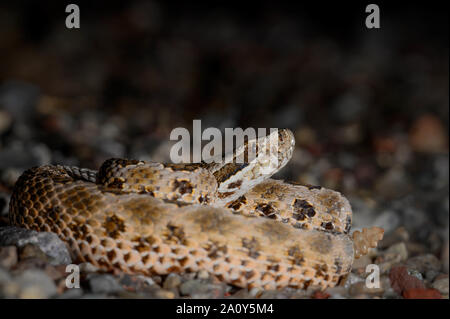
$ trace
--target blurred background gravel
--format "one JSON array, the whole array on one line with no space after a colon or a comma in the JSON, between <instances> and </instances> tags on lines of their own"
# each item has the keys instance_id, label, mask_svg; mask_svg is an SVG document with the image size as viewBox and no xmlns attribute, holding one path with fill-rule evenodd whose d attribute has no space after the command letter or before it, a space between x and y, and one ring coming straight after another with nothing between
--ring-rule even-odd
<instances>
[{"instance_id":1,"label":"blurred background gravel","mask_svg":"<svg viewBox=\"0 0 450 319\"><path fill-rule=\"evenodd\" d=\"M15 181L26 168L46 164L67 164L97 169L110 156L169 162L170 130L180 126L191 129L193 119L202 119L202 127L287 127L295 132L297 147L290 164L274 177L336 189L350 200L354 213L353 229L376 225L386 229L385 239L377 252L360 263L386 263L384 273L390 284L395 281L394 265L418 271L424 290L443 279L440 295L448 297L449 183L448 135L449 95L448 15L437 7L381 5L381 30L368 30L363 26L366 15L363 5L355 4L345 10L335 5L324 8L288 3L273 5L263 3L246 6L228 3L216 6L203 2L192 4L166 4L148 1L94 3L79 1L81 12L81 30L65 28L65 4L19 1L0 4L0 226L7 225L8 201ZM409 297L412 293L390 287L376 293L365 291L357 279L364 275L356 264L353 280L342 290L315 297ZM1 270L7 275L19 266L21 253L6 245L0 258L12 258L12 264L0 265L0 296L22 296L19 288L2 292ZM211 290L189 286L182 292L159 296L153 290L150 297L191 296L190 289L205 297ZM167 285L162 277L160 287L165 292L182 284L171 276ZM118 287L90 277L91 281L111 287L117 296ZM233 295L234 291L227 288L213 293ZM295 296L285 292L271 297L291 297ZM414 258L427 265L420 268ZM44 298L57 294L54 289Z\"/></svg>"}]
</instances>

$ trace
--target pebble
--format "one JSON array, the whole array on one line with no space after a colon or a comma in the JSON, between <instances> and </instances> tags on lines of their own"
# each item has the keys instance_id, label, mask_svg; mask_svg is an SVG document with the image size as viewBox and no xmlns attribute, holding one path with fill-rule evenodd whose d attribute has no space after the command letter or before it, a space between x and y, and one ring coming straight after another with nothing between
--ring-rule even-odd
<instances>
[{"instance_id":1,"label":"pebble","mask_svg":"<svg viewBox=\"0 0 450 319\"><path fill-rule=\"evenodd\" d=\"M331 295L329 293L320 291L317 291L313 293L312 298L313 299L327 299L331 297Z\"/></svg>"},{"instance_id":2,"label":"pebble","mask_svg":"<svg viewBox=\"0 0 450 319\"><path fill-rule=\"evenodd\" d=\"M330 288L326 289L326 292L330 294L329 300L330 299L343 299L347 296L348 290L348 288L341 286L337 286Z\"/></svg>"},{"instance_id":3,"label":"pebble","mask_svg":"<svg viewBox=\"0 0 450 319\"><path fill-rule=\"evenodd\" d=\"M409 134L410 142L412 149L419 152L434 153L446 152L448 149L448 134L447 130L444 126L439 118L430 114L426 114L419 117L413 124Z\"/></svg>"},{"instance_id":4,"label":"pebble","mask_svg":"<svg viewBox=\"0 0 450 319\"><path fill-rule=\"evenodd\" d=\"M411 275L407 267L403 266L398 266L392 268L389 273L389 277L392 288L400 295L406 290L414 288L424 288L423 282L415 276Z\"/></svg>"},{"instance_id":5,"label":"pebble","mask_svg":"<svg viewBox=\"0 0 450 319\"><path fill-rule=\"evenodd\" d=\"M238 290L233 294L229 297L232 299L248 299L253 298L252 295L251 297L247 288L243 288Z\"/></svg>"},{"instance_id":6,"label":"pebble","mask_svg":"<svg viewBox=\"0 0 450 319\"><path fill-rule=\"evenodd\" d=\"M181 284L179 290L181 295L188 295L193 296L194 294L199 295L208 293L210 298L223 298L225 291L225 284L211 284L203 280L195 279L193 280L189 280Z\"/></svg>"},{"instance_id":7,"label":"pebble","mask_svg":"<svg viewBox=\"0 0 450 319\"><path fill-rule=\"evenodd\" d=\"M359 274L359 272L365 272L365 269L367 265L372 263L372 259L371 257L367 255L364 255L359 258L355 259L354 260L352 267L353 270L357 270Z\"/></svg>"},{"instance_id":8,"label":"pebble","mask_svg":"<svg viewBox=\"0 0 450 319\"><path fill-rule=\"evenodd\" d=\"M402 226L397 228L394 231L390 232L385 232L383 239L379 242L377 247L382 248L387 248L399 242L408 242L410 237L410 236L407 230Z\"/></svg>"},{"instance_id":9,"label":"pebble","mask_svg":"<svg viewBox=\"0 0 450 319\"><path fill-rule=\"evenodd\" d=\"M386 256L392 257L390 256L398 256L398 258L396 258L400 261L404 261L408 259L408 251L406 246L404 242L400 242L398 243L393 245L386 250L383 254L385 257L385 258L389 259Z\"/></svg>"},{"instance_id":10,"label":"pebble","mask_svg":"<svg viewBox=\"0 0 450 319\"><path fill-rule=\"evenodd\" d=\"M352 273L349 273L343 285L343 287L345 287L347 289L351 286L359 282L365 281L363 280L365 279L356 274Z\"/></svg>"},{"instance_id":11,"label":"pebble","mask_svg":"<svg viewBox=\"0 0 450 319\"><path fill-rule=\"evenodd\" d=\"M427 270L425 274L425 278L430 282L432 282L439 274L439 272L435 270Z\"/></svg>"},{"instance_id":12,"label":"pebble","mask_svg":"<svg viewBox=\"0 0 450 319\"><path fill-rule=\"evenodd\" d=\"M208 279L209 277L209 273L205 270L200 270L197 275L197 278L202 279Z\"/></svg>"},{"instance_id":13,"label":"pebble","mask_svg":"<svg viewBox=\"0 0 450 319\"><path fill-rule=\"evenodd\" d=\"M149 287L152 286L156 286L154 282L151 278L145 276L139 275L138 275L121 274L120 276L119 283L123 288L129 291L136 291L145 290Z\"/></svg>"},{"instance_id":14,"label":"pebble","mask_svg":"<svg viewBox=\"0 0 450 319\"><path fill-rule=\"evenodd\" d=\"M18 256L16 247L14 246L6 246L4 247L0 247L0 267L2 267L8 269L12 267L17 264L18 260Z\"/></svg>"},{"instance_id":15,"label":"pebble","mask_svg":"<svg viewBox=\"0 0 450 319\"><path fill-rule=\"evenodd\" d=\"M349 290L349 294L352 296L357 296L363 294L381 294L384 292L384 288L383 288L380 283L380 287L376 288L368 288L365 281L361 282L358 282L350 286Z\"/></svg>"},{"instance_id":16,"label":"pebble","mask_svg":"<svg viewBox=\"0 0 450 319\"><path fill-rule=\"evenodd\" d=\"M12 118L10 114L8 112L0 110L0 135L7 131L11 126L12 122Z\"/></svg>"},{"instance_id":17,"label":"pebble","mask_svg":"<svg viewBox=\"0 0 450 319\"><path fill-rule=\"evenodd\" d=\"M54 282L44 271L34 269L32 270L27 270L17 276L15 280L18 284L20 288L18 295L19 298L28 299L41 299L48 298L56 294L57 290L56 286Z\"/></svg>"},{"instance_id":18,"label":"pebble","mask_svg":"<svg viewBox=\"0 0 450 319\"><path fill-rule=\"evenodd\" d=\"M189 280L180 285L180 293L183 295L190 295L195 292L206 292L208 289L207 285L206 285L202 282L199 280Z\"/></svg>"},{"instance_id":19,"label":"pebble","mask_svg":"<svg viewBox=\"0 0 450 319\"><path fill-rule=\"evenodd\" d=\"M77 266L79 266L80 272L89 273L94 273L100 270L99 269L99 268L92 264L93 263L86 262L85 263L81 263Z\"/></svg>"},{"instance_id":20,"label":"pebble","mask_svg":"<svg viewBox=\"0 0 450 319\"><path fill-rule=\"evenodd\" d=\"M174 292L174 291L162 289L160 287L156 286L155 286L147 296L148 298L165 299L172 299L177 297L178 299L179 295L179 294Z\"/></svg>"},{"instance_id":21,"label":"pebble","mask_svg":"<svg viewBox=\"0 0 450 319\"><path fill-rule=\"evenodd\" d=\"M422 255L413 257L409 259L406 263L407 266L414 269L418 270L420 273L424 274L429 270L440 271L441 269L441 264L438 258L435 256L431 254L424 254Z\"/></svg>"},{"instance_id":22,"label":"pebble","mask_svg":"<svg viewBox=\"0 0 450 319\"><path fill-rule=\"evenodd\" d=\"M378 264L381 274L386 274L392 267L392 266L400 263L407 260L408 255L408 251L405 244L401 242L390 247L382 253L375 259L375 263Z\"/></svg>"},{"instance_id":23,"label":"pebble","mask_svg":"<svg viewBox=\"0 0 450 319\"><path fill-rule=\"evenodd\" d=\"M40 232L9 226L0 228L0 246L8 246L13 245L21 248L28 244L32 244L38 246L42 252L44 252L49 258L50 264L56 265L61 264L71 264L71 258L66 246L58 237L55 233L44 232Z\"/></svg>"},{"instance_id":24,"label":"pebble","mask_svg":"<svg viewBox=\"0 0 450 319\"><path fill-rule=\"evenodd\" d=\"M89 276L89 285L93 294L114 294L119 292L123 290L123 287L119 284L114 276L107 274L93 274Z\"/></svg>"},{"instance_id":25,"label":"pebble","mask_svg":"<svg viewBox=\"0 0 450 319\"><path fill-rule=\"evenodd\" d=\"M181 277L177 274L176 274L173 273L168 275L163 284L163 288L166 289L170 289L178 287L181 283Z\"/></svg>"},{"instance_id":26,"label":"pebble","mask_svg":"<svg viewBox=\"0 0 450 319\"><path fill-rule=\"evenodd\" d=\"M158 285L161 285L162 283L162 277L158 275L154 275L156 276L152 276L151 278L154 283Z\"/></svg>"},{"instance_id":27,"label":"pebble","mask_svg":"<svg viewBox=\"0 0 450 319\"><path fill-rule=\"evenodd\" d=\"M36 258L40 259L44 261L48 261L48 257L47 256L37 245L33 244L26 244L20 248L19 258L22 260L24 259L31 258Z\"/></svg>"},{"instance_id":28,"label":"pebble","mask_svg":"<svg viewBox=\"0 0 450 319\"><path fill-rule=\"evenodd\" d=\"M170 291L162 289L161 290L160 289L156 295L155 293L155 297L157 298L166 299L172 299L176 297L176 294L172 291Z\"/></svg>"},{"instance_id":29,"label":"pebble","mask_svg":"<svg viewBox=\"0 0 450 319\"><path fill-rule=\"evenodd\" d=\"M249 294L252 297L257 297L261 296L261 295L264 291L263 289L256 287L250 289Z\"/></svg>"},{"instance_id":30,"label":"pebble","mask_svg":"<svg viewBox=\"0 0 450 319\"><path fill-rule=\"evenodd\" d=\"M14 271L18 273L27 270L34 269L38 269L42 270L50 266L47 261L37 258L25 258L27 259L19 260L19 261L14 267Z\"/></svg>"},{"instance_id":31,"label":"pebble","mask_svg":"<svg viewBox=\"0 0 450 319\"><path fill-rule=\"evenodd\" d=\"M447 277L442 278L434 281L431 287L438 290L441 294L446 295L450 294L449 293L449 278L447 274Z\"/></svg>"},{"instance_id":32,"label":"pebble","mask_svg":"<svg viewBox=\"0 0 450 319\"><path fill-rule=\"evenodd\" d=\"M142 275L137 275L136 278L137 278L147 285L150 286L157 285L156 281L155 283L154 277L150 277ZM159 275L158 277L160 278Z\"/></svg>"},{"instance_id":33,"label":"pebble","mask_svg":"<svg viewBox=\"0 0 450 319\"><path fill-rule=\"evenodd\" d=\"M441 295L439 291L435 289L416 288L412 288L404 291L402 295L406 299L441 299Z\"/></svg>"}]
</instances>

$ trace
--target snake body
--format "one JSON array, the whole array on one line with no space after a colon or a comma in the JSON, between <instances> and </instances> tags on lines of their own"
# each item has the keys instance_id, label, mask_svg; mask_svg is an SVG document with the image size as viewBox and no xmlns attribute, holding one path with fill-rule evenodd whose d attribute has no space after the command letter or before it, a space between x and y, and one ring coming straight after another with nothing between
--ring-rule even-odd
<instances>
[{"instance_id":1,"label":"snake body","mask_svg":"<svg viewBox=\"0 0 450 319\"><path fill-rule=\"evenodd\" d=\"M225 163L169 164L120 159L107 160L98 171L73 167L48 165L29 169L16 182L10 202L10 224L35 230L54 232L67 243L75 261L91 263L104 270L118 269L124 272L150 275L199 271L204 270L226 282L241 287L275 289L288 286L302 288L314 285L324 288L336 285L341 277L350 272L354 257L354 247L350 233L352 210L347 200L340 193L320 187L309 187L271 179L271 175L281 169L291 159L295 141L290 130L278 130L278 148L265 152L256 152L257 156L253 160L242 163L229 162ZM234 151L233 157L267 141L269 135L246 143Z\"/></svg>"}]
</instances>

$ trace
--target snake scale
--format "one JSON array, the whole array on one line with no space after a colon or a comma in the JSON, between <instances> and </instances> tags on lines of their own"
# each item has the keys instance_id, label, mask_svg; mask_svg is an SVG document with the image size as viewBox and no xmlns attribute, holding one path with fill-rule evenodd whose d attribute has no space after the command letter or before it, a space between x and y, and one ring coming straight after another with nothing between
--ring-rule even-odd
<instances>
[{"instance_id":1,"label":"snake scale","mask_svg":"<svg viewBox=\"0 0 450 319\"><path fill-rule=\"evenodd\" d=\"M375 227L350 235L352 212L349 201L338 192L317 186L304 186L269 178L289 161L293 153L295 141L291 131L283 129L260 138L248 141L234 150L231 161L222 163L168 164L121 159L108 159L98 171L60 165L35 167L24 172L15 185L10 203L10 222L14 225L40 231L54 232L67 243L75 262L89 262L106 271L113 270L146 275L206 271L221 280L239 287L274 289L285 287L307 288L310 284L324 288L336 285L342 277L350 272L354 258L366 253L369 247L375 247L383 234L383 230ZM256 150L257 157L239 164L234 159L251 149ZM278 139L277 149L266 148L262 153L262 144L267 142L269 137Z\"/></svg>"}]
</instances>

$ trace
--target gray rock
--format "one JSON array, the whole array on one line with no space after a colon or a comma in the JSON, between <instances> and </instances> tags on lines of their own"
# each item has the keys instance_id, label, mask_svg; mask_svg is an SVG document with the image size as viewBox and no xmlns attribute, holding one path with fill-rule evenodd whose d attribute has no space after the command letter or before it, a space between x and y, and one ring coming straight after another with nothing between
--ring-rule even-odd
<instances>
[{"instance_id":1,"label":"gray rock","mask_svg":"<svg viewBox=\"0 0 450 319\"><path fill-rule=\"evenodd\" d=\"M427 274L425 273L430 270L439 271L441 270L441 264L438 258L431 254L426 254L414 257L413 257L408 260L406 264L409 268L412 268L418 271L423 274Z\"/></svg>"},{"instance_id":2,"label":"gray rock","mask_svg":"<svg viewBox=\"0 0 450 319\"><path fill-rule=\"evenodd\" d=\"M58 238L56 234L48 232L38 232L30 230L9 226L0 228L0 246L9 246L13 245L21 248L28 244L33 244L39 247L49 258L52 265L69 264L72 262L69 252L64 242Z\"/></svg>"},{"instance_id":3,"label":"gray rock","mask_svg":"<svg viewBox=\"0 0 450 319\"><path fill-rule=\"evenodd\" d=\"M432 282L439 274L439 272L435 270L427 270L425 274L425 278L430 282Z\"/></svg>"},{"instance_id":4,"label":"gray rock","mask_svg":"<svg viewBox=\"0 0 450 319\"><path fill-rule=\"evenodd\" d=\"M107 274L94 274L89 277L89 284L93 294L112 294L117 293L123 290L122 286L119 284L114 276Z\"/></svg>"}]
</instances>

